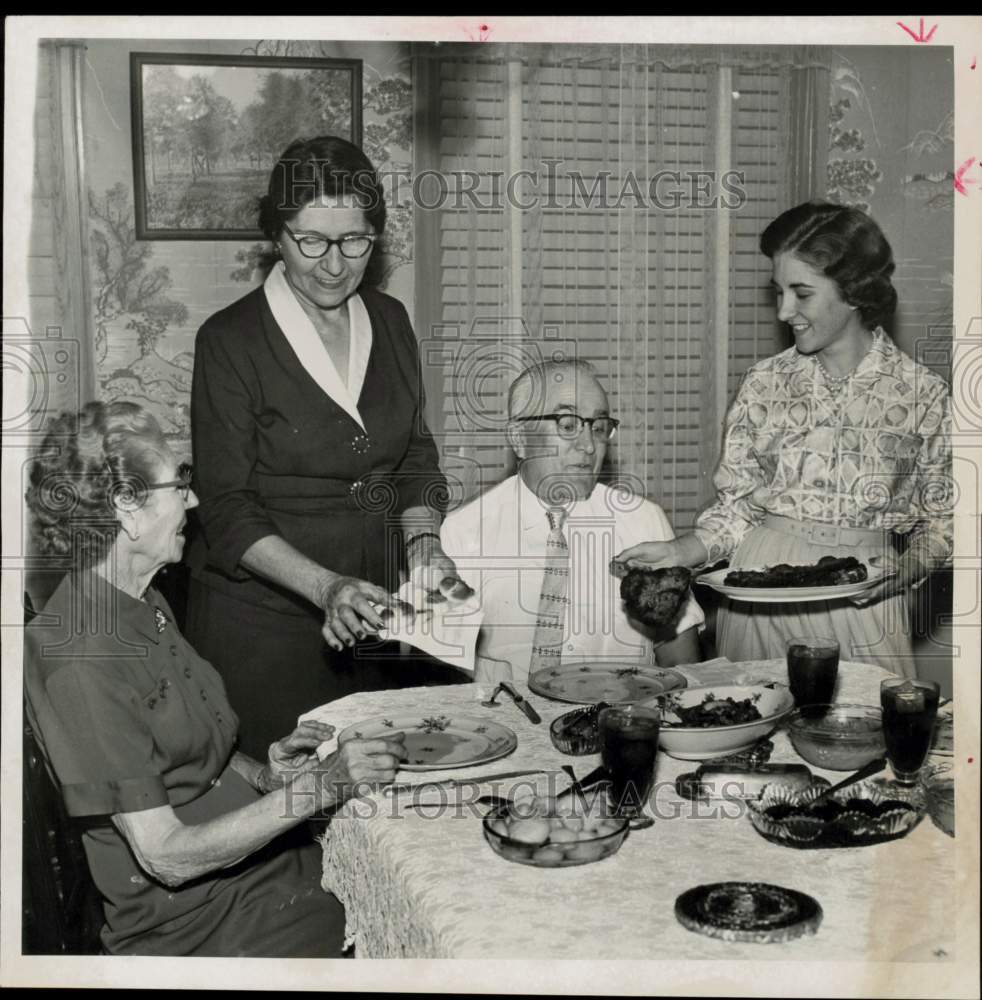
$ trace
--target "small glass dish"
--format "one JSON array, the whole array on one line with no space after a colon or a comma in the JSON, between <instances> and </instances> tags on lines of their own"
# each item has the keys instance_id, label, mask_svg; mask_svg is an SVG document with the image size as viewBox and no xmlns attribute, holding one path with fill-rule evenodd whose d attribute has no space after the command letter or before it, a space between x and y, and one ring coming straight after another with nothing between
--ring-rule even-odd
<instances>
[{"instance_id":1,"label":"small glass dish","mask_svg":"<svg viewBox=\"0 0 982 1000\"><path fill-rule=\"evenodd\" d=\"M854 847L871 845L903 837L921 821L927 806L922 792L899 791L890 784L871 779L845 788L831 795L822 803L815 804L828 788L822 784L799 790L777 784L768 785L757 800L747 800L748 817L758 833L775 843L799 849Z\"/></svg>"},{"instance_id":2,"label":"small glass dish","mask_svg":"<svg viewBox=\"0 0 982 1000\"><path fill-rule=\"evenodd\" d=\"M882 728L881 709L870 706L855 704L823 704L803 706L789 716L786 723L792 745L799 756L814 766L836 771L856 771L872 761L886 754Z\"/></svg>"},{"instance_id":3,"label":"small glass dish","mask_svg":"<svg viewBox=\"0 0 982 1000\"><path fill-rule=\"evenodd\" d=\"M550 725L550 735L553 745L564 754L578 756L598 753L600 749L599 722L599 713L602 708L607 707L607 703L601 702L595 705L571 711L557 717Z\"/></svg>"},{"instance_id":4,"label":"small glass dish","mask_svg":"<svg viewBox=\"0 0 982 1000\"><path fill-rule=\"evenodd\" d=\"M505 803L490 812L483 820L484 837L495 852L506 860L541 868L560 868L586 864L601 860L614 854L619 850L628 832L629 820L620 818L602 816L571 806L569 816L548 815L549 810L537 810L541 814L530 815L527 809L517 815L515 803Z\"/></svg>"}]
</instances>

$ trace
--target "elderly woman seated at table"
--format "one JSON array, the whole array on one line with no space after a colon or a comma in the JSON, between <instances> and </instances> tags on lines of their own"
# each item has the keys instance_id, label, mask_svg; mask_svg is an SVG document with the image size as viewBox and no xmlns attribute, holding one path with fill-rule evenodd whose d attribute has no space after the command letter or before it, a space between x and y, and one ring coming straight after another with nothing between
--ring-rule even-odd
<instances>
[{"instance_id":1,"label":"elderly woman seated at table","mask_svg":"<svg viewBox=\"0 0 982 1000\"><path fill-rule=\"evenodd\" d=\"M152 416L134 404L95 404L54 420L32 466L28 498L42 553L72 555L72 568L26 634L25 677L28 716L62 792L69 814L88 820L83 839L92 875L104 899L103 947L110 954L287 957L339 957L344 913L336 898L320 889L320 849L304 835L304 820L354 794L359 783L391 782L403 748L400 733L384 740L352 741L321 763L313 751L334 732L330 725L307 722L271 746L264 765L235 751L237 721L217 672L196 654L176 628L170 608L150 583L158 569L181 558L186 510L196 505L188 467L180 466Z\"/></svg>"}]
</instances>

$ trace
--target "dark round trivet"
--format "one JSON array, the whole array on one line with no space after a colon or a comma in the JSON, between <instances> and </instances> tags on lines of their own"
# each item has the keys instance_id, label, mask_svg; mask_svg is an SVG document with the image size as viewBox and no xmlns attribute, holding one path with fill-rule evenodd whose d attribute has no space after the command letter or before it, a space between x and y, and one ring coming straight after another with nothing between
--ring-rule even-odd
<instances>
[{"instance_id":1,"label":"dark round trivet","mask_svg":"<svg viewBox=\"0 0 982 1000\"><path fill-rule=\"evenodd\" d=\"M772 884L753 882L723 882L698 886L683 893L676 899L675 914L680 923L690 930L727 941L767 943L788 941L803 935L816 933L822 919L822 908L815 899L803 893Z\"/></svg>"}]
</instances>

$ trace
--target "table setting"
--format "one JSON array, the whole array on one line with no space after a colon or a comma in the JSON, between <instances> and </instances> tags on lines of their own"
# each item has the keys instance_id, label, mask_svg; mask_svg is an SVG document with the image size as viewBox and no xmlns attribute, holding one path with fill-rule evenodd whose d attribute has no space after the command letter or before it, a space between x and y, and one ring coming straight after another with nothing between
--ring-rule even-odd
<instances>
[{"instance_id":1,"label":"table setting","mask_svg":"<svg viewBox=\"0 0 982 1000\"><path fill-rule=\"evenodd\" d=\"M664 671L616 663L574 663L487 691L474 684L360 693L305 714L338 728L337 740L389 731L406 733L406 759L392 786L348 803L323 826L324 885L346 905L348 940L362 958L728 959L938 961L954 957L955 867L950 776L950 705L938 707L937 690L892 676L875 665L830 659L828 643L792 642L785 658L733 664L719 659ZM840 791L832 786L859 775Z\"/></svg>"}]
</instances>

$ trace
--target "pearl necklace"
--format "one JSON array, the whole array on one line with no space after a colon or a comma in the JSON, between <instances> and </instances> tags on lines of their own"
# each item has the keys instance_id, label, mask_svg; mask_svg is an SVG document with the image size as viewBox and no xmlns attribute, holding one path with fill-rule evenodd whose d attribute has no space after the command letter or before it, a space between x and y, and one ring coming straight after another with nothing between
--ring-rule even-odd
<instances>
[{"instance_id":1,"label":"pearl necklace","mask_svg":"<svg viewBox=\"0 0 982 1000\"><path fill-rule=\"evenodd\" d=\"M854 374L855 370L849 372L844 375L838 376L832 376L821 362L815 357L815 362L820 372L828 390L834 396L838 396Z\"/></svg>"}]
</instances>

